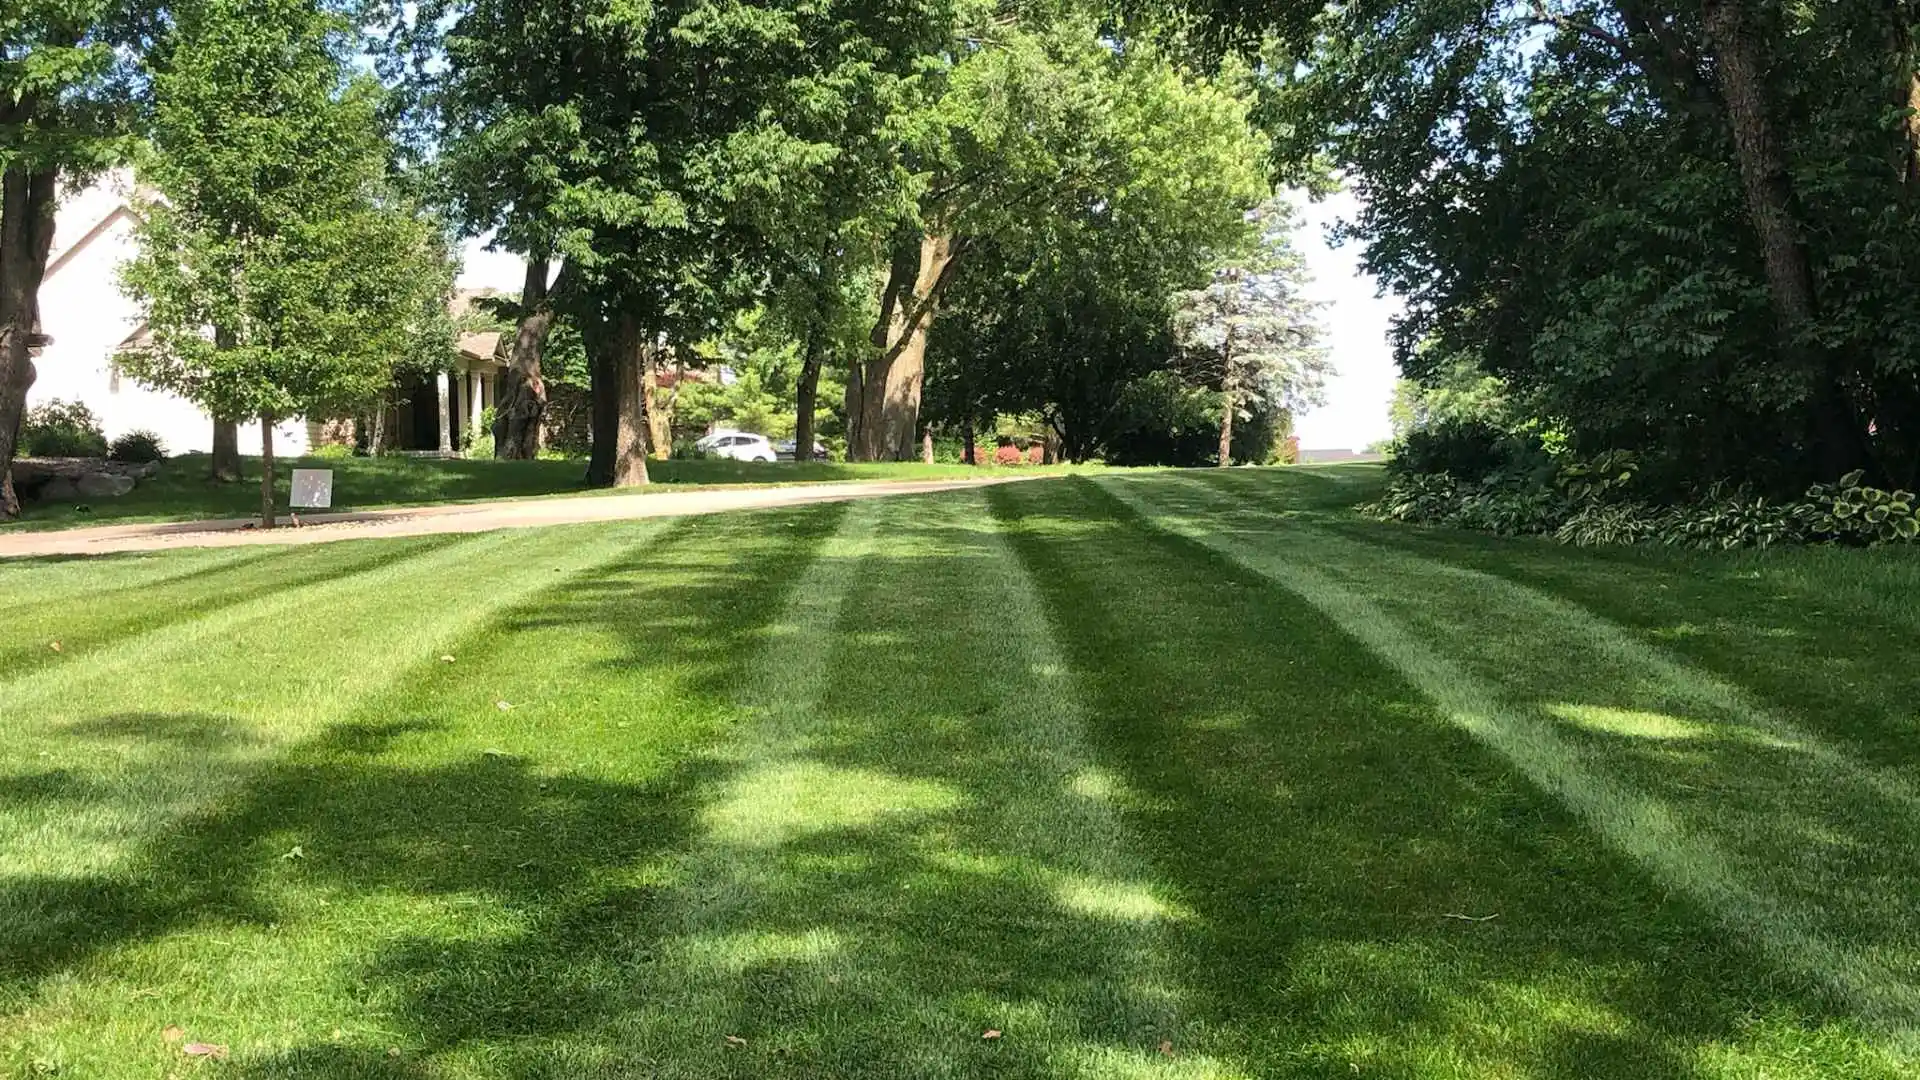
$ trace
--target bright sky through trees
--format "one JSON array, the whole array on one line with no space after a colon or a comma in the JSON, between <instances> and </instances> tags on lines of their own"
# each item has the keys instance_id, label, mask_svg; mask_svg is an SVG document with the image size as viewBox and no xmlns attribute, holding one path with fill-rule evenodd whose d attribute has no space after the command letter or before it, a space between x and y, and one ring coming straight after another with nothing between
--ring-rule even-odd
<instances>
[{"instance_id":1,"label":"bright sky through trees","mask_svg":"<svg viewBox=\"0 0 1920 1080\"><path fill-rule=\"evenodd\" d=\"M1313 281L1308 295L1327 304L1322 316L1336 373L1328 382L1327 403L1302 415L1296 425L1303 447L1359 449L1391 435L1387 408L1397 374L1387 339L1388 321L1401 309L1397 298L1376 296L1376 282L1360 270L1358 245L1335 246L1326 239L1329 227L1356 212L1356 201L1344 192L1317 204L1306 202L1301 211L1306 224L1295 240L1305 255ZM467 243L459 286L517 291L525 275L524 264L514 254L486 251L483 240Z\"/></svg>"}]
</instances>

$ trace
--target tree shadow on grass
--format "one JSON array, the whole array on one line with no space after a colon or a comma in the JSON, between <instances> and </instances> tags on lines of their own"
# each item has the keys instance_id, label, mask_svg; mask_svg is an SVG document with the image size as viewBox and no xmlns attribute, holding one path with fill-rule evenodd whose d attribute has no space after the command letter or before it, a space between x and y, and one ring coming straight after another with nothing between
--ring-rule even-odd
<instances>
[{"instance_id":1,"label":"tree shadow on grass","mask_svg":"<svg viewBox=\"0 0 1920 1080\"><path fill-rule=\"evenodd\" d=\"M1892 1075L1860 1028L1813 989L1730 939L1709 917L1609 852L1566 810L1449 722L1408 685L1309 606L1199 544L1158 531L1088 483L1036 498L1013 489L991 493L997 509L1027 525L1019 542L1094 708L1099 736L1131 788L1128 819L1195 919L1176 924L1191 1008L1209 1044L1233 1046L1256 1075L1473 1076L1691 1077L1708 1074L1707 1054L1767 1056L1769 1038L1781 1048L1777 1066L1820 1054L1828 1074ZM1064 516L1079 534L1070 544L1049 541L1052 519ZM1105 538L1084 533L1089 518L1112 523Z\"/></svg>"},{"instance_id":2,"label":"tree shadow on grass","mask_svg":"<svg viewBox=\"0 0 1920 1080\"><path fill-rule=\"evenodd\" d=\"M728 675L715 683L783 737L734 745L660 782L674 797L672 856L635 875L630 856L530 899L519 931L450 941L420 936L387 944L364 966L365 981L393 1000L389 1018L405 1035L400 1058L385 1059L354 1046L307 1045L247 1066L263 1076L500 1073L523 1076L840 1077L1131 1075L1156 1068L1171 1015L1152 972L1134 968L1142 926L1135 913L1090 912L1062 899L1074 887L1121 889L1141 883L1100 879L1111 844L1083 854L1072 843L1088 835L1056 745L1026 735L1036 698L1002 695L1054 676L1028 671L1017 635L1034 631L1005 608L1006 552L982 528L917 519L908 544L846 568L857 580L830 642L799 640L825 628L786 626L759 650L712 638L674 646L676 653ZM622 592L614 574L524 616L545 630L611 614ZM681 603L727 625L765 628L769 612L702 572ZM742 689L742 661L792 677L772 700ZM380 883L381 860L346 876L358 888ZM645 649L648 624L620 622ZM880 644L909 635L911 651Z\"/></svg>"},{"instance_id":3,"label":"tree shadow on grass","mask_svg":"<svg viewBox=\"0 0 1920 1080\"><path fill-rule=\"evenodd\" d=\"M0 680L16 678L58 663L70 661L151 630L265 597L386 567L466 539L455 535L404 539L380 543L349 543L317 545L290 558L280 551L222 563L166 579L89 593L79 602L58 605L41 602L22 613L0 618L13 631L0 650ZM62 646L58 653L48 645L57 640Z\"/></svg>"},{"instance_id":4,"label":"tree shadow on grass","mask_svg":"<svg viewBox=\"0 0 1920 1080\"><path fill-rule=\"evenodd\" d=\"M403 997L429 982L448 928L434 925L414 941L406 918L381 927L377 944L328 924L327 896L346 903L384 896L464 905L525 926L538 958L501 984L512 1004L409 1013L411 1045L443 1046L472 1034L462 1015L479 1016L494 1030L561 1029L590 1020L596 1006L589 988L570 978L574 955L603 956L615 939L601 911L644 929L647 886L608 883L683 843L691 796L715 769L712 762L679 759L707 730L695 723L662 736L658 762L588 769L549 754L544 730L523 724L511 751L494 750L472 717L493 704L471 685L491 666L538 673L554 638L537 636L553 614L538 598L502 618L509 631L478 630L468 668L424 664L378 700L348 706L353 716L265 767L234 766L247 774L233 792L176 823L111 870L81 874L0 874L0 1000L29 1000L42 980L92 968L97 975L176 950L189 956L220 929L296 926L309 935L342 934L338 957L346 964L376 944L391 954L378 977ZM626 645L618 662L623 687L669 681L688 710L716 713L732 672L784 594L786 583L838 512L826 507L760 544L736 537L734 549L761 557L759 562L724 561L708 574L675 566L698 552L647 551L583 579L556 581L551 604L580 630L615 628ZM244 735L224 716L144 713L100 716L66 728L73 739L126 745L113 755L120 768L147 745L217 756L245 745ZM9 795L40 802L68 797L85 813L89 777L25 776ZM565 725L570 709L603 709L596 684L560 689L545 723ZM295 1053L299 1061L369 1060L358 1048L320 1046ZM656 621L690 610L697 624L655 634ZM721 601L710 611L688 606L690 593ZM555 726L556 747L570 734Z\"/></svg>"},{"instance_id":5,"label":"tree shadow on grass","mask_svg":"<svg viewBox=\"0 0 1920 1080\"><path fill-rule=\"evenodd\" d=\"M1883 619L1818 588L1817 579L1804 585L1741 568L1748 556L1683 552L1546 547L1542 542L1471 536L1348 520L1326 524L1327 530L1354 541L1456 563L1561 597L1613 621L1649 643L1795 712L1811 727L1849 746L1867 760L1911 770L1920 764L1920 717L1912 704L1920 695L1920 669L1911 663L1914 626ZM1820 554L1780 552L1781 560Z\"/></svg>"},{"instance_id":6,"label":"tree shadow on grass","mask_svg":"<svg viewBox=\"0 0 1920 1080\"><path fill-rule=\"evenodd\" d=\"M1815 652L1771 652L1771 672L1746 671L1737 678L1777 686L1798 676L1789 714L1693 658L1553 590L1479 565L1468 554L1395 544L1405 530L1282 526L1261 502L1221 510L1220 493L1249 494L1238 478L1209 479L1157 494L1153 505L1181 515L1205 509L1217 540L1256 565L1337 606L1363 605L1386 636L1369 639L1460 721L1478 728L1661 880L1677 885L1766 951L1772 963L1818 981L1874 1027L1905 1041L1920 1024L1920 988L1912 974L1920 949L1912 928L1919 913L1903 884L1920 875L1920 792L1906 771L1887 768L1841 730L1887 740L1902 728L1822 693L1817 684L1838 657L1819 655L1847 637L1823 634ZM1721 579L1715 587L1619 562L1621 575L1650 593L1696 594L1702 608L1773 604ZM1515 556L1560 554L1564 567L1542 558L1541 575L1561 579L1592 566L1580 553L1480 538L1480 546ZM1699 556L1689 561L1706 575L1725 578L1728 560ZM1606 606L1615 611L1638 590L1623 582ZM1298 552L1298 570L1287 570L1289 545Z\"/></svg>"},{"instance_id":7,"label":"tree shadow on grass","mask_svg":"<svg viewBox=\"0 0 1920 1080\"><path fill-rule=\"evenodd\" d=\"M1604 851L1557 806L1501 766L1317 616L1200 548L1153 533L1079 483L989 497L1028 530L1017 541L1048 610L1007 603L1004 551L975 525L928 513L906 542L863 560L812 701L803 687L764 705L807 713L795 736L740 758L692 751L734 719L751 664L806 661L768 633L840 507L746 517L687 532L507 615L502 632L254 777L242 792L159 840L136 864L66 896L80 919L24 930L0 908L0 954L32 961L3 977L33 983L127 944L232 924L336 935L329 958L362 987L384 1033L298 1034L269 1054L237 1045L227 1071L263 1076L843 1077L1203 1074L1210 1057L1225 1075L1493 1075L1683 1077L1702 1044L1744 1045L1753 1017L1800 1031L1828 1023L1822 1009ZM472 717L474 672L574 635L620 643L583 664L624 678L520 706L515 738L491 755ZM646 767L590 757L656 679L697 715ZM1053 632L1066 652L1106 771L1040 736L1057 673L1022 638ZM1116 810L1140 838L1137 878L1093 819ZM396 923L333 922L316 904L327 898L361 918L383 904L411 913Z\"/></svg>"}]
</instances>

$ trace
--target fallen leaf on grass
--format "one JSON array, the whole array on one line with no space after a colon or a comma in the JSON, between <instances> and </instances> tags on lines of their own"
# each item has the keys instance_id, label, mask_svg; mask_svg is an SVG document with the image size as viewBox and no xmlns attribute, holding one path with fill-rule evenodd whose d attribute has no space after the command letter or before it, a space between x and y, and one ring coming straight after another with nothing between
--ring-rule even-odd
<instances>
[{"instance_id":1,"label":"fallen leaf on grass","mask_svg":"<svg viewBox=\"0 0 1920 1080\"><path fill-rule=\"evenodd\" d=\"M163 1041L170 1043L178 1042L184 1038L185 1033L183 1029L176 1025L169 1025L163 1029L162 1034Z\"/></svg>"},{"instance_id":2,"label":"fallen leaf on grass","mask_svg":"<svg viewBox=\"0 0 1920 1080\"><path fill-rule=\"evenodd\" d=\"M283 860L305 859L305 854L303 847L299 845L296 845L279 857Z\"/></svg>"},{"instance_id":3,"label":"fallen leaf on grass","mask_svg":"<svg viewBox=\"0 0 1920 1080\"><path fill-rule=\"evenodd\" d=\"M730 1034L723 1037L727 1044L734 1046L743 1046L747 1045L747 1040L739 1036Z\"/></svg>"},{"instance_id":4,"label":"fallen leaf on grass","mask_svg":"<svg viewBox=\"0 0 1920 1080\"><path fill-rule=\"evenodd\" d=\"M444 655L440 657L440 661L444 663L455 663L455 657L451 655Z\"/></svg>"},{"instance_id":5,"label":"fallen leaf on grass","mask_svg":"<svg viewBox=\"0 0 1920 1080\"><path fill-rule=\"evenodd\" d=\"M182 1047L182 1051L185 1055L198 1058L225 1059L228 1055L228 1047L224 1045L212 1044L197 1042L189 1042Z\"/></svg>"},{"instance_id":6,"label":"fallen leaf on grass","mask_svg":"<svg viewBox=\"0 0 1920 1080\"><path fill-rule=\"evenodd\" d=\"M58 640L48 643L51 650L57 653L63 652L62 644Z\"/></svg>"},{"instance_id":7,"label":"fallen leaf on grass","mask_svg":"<svg viewBox=\"0 0 1920 1080\"><path fill-rule=\"evenodd\" d=\"M508 752L497 748L486 748L482 750L483 756L497 758L503 758L511 756Z\"/></svg>"},{"instance_id":8,"label":"fallen leaf on grass","mask_svg":"<svg viewBox=\"0 0 1920 1080\"><path fill-rule=\"evenodd\" d=\"M1171 1041L1162 1041L1159 1045L1158 1050L1162 1055L1171 1057L1174 1053L1173 1045Z\"/></svg>"},{"instance_id":9,"label":"fallen leaf on grass","mask_svg":"<svg viewBox=\"0 0 1920 1080\"><path fill-rule=\"evenodd\" d=\"M390 1046L387 1053L390 1058L399 1058L401 1055L401 1051L399 1047L395 1046Z\"/></svg>"},{"instance_id":10,"label":"fallen leaf on grass","mask_svg":"<svg viewBox=\"0 0 1920 1080\"><path fill-rule=\"evenodd\" d=\"M501 711L509 711L515 707L513 704L504 700L497 700L496 707Z\"/></svg>"},{"instance_id":11,"label":"fallen leaf on grass","mask_svg":"<svg viewBox=\"0 0 1920 1080\"><path fill-rule=\"evenodd\" d=\"M998 1029L987 1029L981 1037L985 1040L996 1040L1002 1037L1002 1032Z\"/></svg>"}]
</instances>

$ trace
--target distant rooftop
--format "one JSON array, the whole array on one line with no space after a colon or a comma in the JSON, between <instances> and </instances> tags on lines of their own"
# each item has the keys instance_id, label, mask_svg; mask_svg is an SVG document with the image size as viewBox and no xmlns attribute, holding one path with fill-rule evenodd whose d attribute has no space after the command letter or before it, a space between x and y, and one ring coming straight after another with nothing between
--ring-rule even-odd
<instances>
[{"instance_id":1,"label":"distant rooftop","mask_svg":"<svg viewBox=\"0 0 1920 1080\"><path fill-rule=\"evenodd\" d=\"M1384 460L1384 455L1346 449L1301 449L1298 454L1298 461L1303 464L1320 464L1350 462L1371 462Z\"/></svg>"}]
</instances>

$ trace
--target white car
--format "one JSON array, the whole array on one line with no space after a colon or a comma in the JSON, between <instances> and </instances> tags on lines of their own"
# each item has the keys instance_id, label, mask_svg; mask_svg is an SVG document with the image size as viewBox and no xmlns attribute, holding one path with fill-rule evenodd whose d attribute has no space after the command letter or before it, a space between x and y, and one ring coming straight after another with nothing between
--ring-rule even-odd
<instances>
[{"instance_id":1,"label":"white car","mask_svg":"<svg viewBox=\"0 0 1920 1080\"><path fill-rule=\"evenodd\" d=\"M768 439L762 435L744 432L728 431L717 431L703 437L695 443L695 450L703 456L751 462L775 463L778 455Z\"/></svg>"}]
</instances>

